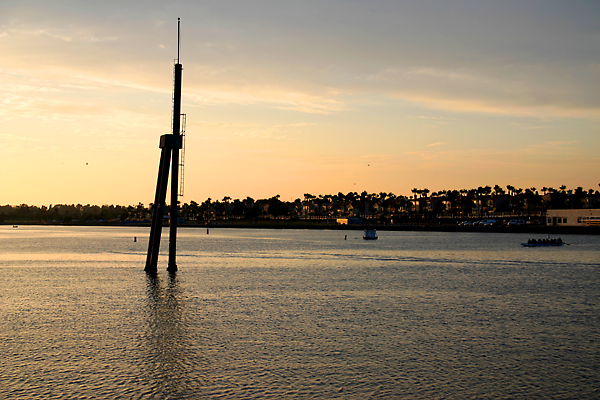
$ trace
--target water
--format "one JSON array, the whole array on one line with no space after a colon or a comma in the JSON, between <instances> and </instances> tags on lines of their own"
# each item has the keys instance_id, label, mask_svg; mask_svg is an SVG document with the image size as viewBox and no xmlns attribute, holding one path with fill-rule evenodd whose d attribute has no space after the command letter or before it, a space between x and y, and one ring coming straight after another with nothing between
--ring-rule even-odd
<instances>
[{"instance_id":1,"label":"water","mask_svg":"<svg viewBox=\"0 0 600 400\"><path fill-rule=\"evenodd\" d=\"M379 232L379 241L362 241L360 231L258 230L218 229L179 229L178 272L175 277L166 273L167 256L161 252L158 277L148 277L144 272L148 228L0 226L0 398L20 399L87 398L179 399L188 398L444 399L449 398L600 398L600 238L596 236L562 236L569 245L557 248L525 248L519 245L529 238L518 234L465 233ZM162 248L168 248L165 234Z\"/></svg>"}]
</instances>

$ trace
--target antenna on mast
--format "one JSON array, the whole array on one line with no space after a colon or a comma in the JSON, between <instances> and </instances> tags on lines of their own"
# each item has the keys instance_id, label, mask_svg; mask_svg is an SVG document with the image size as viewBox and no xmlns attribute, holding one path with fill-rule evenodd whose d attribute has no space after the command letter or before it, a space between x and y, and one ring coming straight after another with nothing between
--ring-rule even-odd
<instances>
[{"instance_id":1,"label":"antenna on mast","mask_svg":"<svg viewBox=\"0 0 600 400\"><path fill-rule=\"evenodd\" d=\"M178 53L177 62L179 65L180 61L180 19L178 16Z\"/></svg>"}]
</instances>

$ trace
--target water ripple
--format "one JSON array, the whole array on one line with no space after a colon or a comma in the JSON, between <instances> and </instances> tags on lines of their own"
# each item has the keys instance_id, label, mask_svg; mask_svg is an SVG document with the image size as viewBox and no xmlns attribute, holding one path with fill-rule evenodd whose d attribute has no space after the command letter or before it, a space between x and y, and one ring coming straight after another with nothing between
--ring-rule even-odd
<instances>
[{"instance_id":1,"label":"water ripple","mask_svg":"<svg viewBox=\"0 0 600 400\"><path fill-rule=\"evenodd\" d=\"M600 390L598 369L600 326L600 272L594 238L575 238L583 245L555 252L524 252L512 235L458 237L451 235L383 235L378 245L342 239L323 232L214 232L221 237L207 238L188 230L182 238L177 275L166 274L162 264L157 277L143 274L144 244L116 241L108 229L78 237L76 229L62 241L50 232L47 243L39 231L33 239L42 246L27 253L28 242L1 246L0 321L0 398L19 399L174 399L195 398L302 399L595 398Z\"/></svg>"}]
</instances>

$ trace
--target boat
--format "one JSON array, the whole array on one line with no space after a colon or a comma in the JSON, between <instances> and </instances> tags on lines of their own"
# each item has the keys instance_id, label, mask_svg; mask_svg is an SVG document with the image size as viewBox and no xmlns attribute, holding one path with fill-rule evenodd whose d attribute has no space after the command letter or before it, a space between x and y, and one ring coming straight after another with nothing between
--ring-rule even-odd
<instances>
[{"instance_id":1,"label":"boat","mask_svg":"<svg viewBox=\"0 0 600 400\"><path fill-rule=\"evenodd\" d=\"M561 246L565 245L565 243L521 243L522 246L529 247L552 247Z\"/></svg>"},{"instance_id":2,"label":"boat","mask_svg":"<svg viewBox=\"0 0 600 400\"><path fill-rule=\"evenodd\" d=\"M557 238L559 239L531 239L526 243L521 243L522 246L529 247L553 247L562 246L567 244L563 242L561 238Z\"/></svg>"},{"instance_id":3,"label":"boat","mask_svg":"<svg viewBox=\"0 0 600 400\"><path fill-rule=\"evenodd\" d=\"M365 229L364 232L363 239L366 240L377 240L378 238L377 233L375 229Z\"/></svg>"}]
</instances>

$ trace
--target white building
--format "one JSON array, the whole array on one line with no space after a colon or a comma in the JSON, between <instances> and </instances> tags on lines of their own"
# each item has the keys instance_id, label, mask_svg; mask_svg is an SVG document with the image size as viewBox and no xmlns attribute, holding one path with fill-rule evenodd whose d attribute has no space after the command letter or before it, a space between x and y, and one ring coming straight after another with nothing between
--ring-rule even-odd
<instances>
[{"instance_id":1,"label":"white building","mask_svg":"<svg viewBox=\"0 0 600 400\"><path fill-rule=\"evenodd\" d=\"M546 226L581 226L600 225L600 209L548 209L546 213Z\"/></svg>"}]
</instances>

